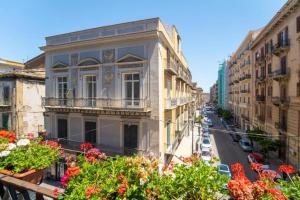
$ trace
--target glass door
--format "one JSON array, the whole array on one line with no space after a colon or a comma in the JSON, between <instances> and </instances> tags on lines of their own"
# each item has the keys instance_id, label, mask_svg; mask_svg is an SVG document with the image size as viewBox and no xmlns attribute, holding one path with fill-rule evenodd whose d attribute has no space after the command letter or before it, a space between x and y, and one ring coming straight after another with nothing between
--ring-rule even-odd
<instances>
[{"instance_id":1,"label":"glass door","mask_svg":"<svg viewBox=\"0 0 300 200\"><path fill-rule=\"evenodd\" d=\"M95 107L96 105L96 76L94 75L87 75L89 76L85 76L84 80L85 90L85 94L84 105L90 107Z\"/></svg>"},{"instance_id":2,"label":"glass door","mask_svg":"<svg viewBox=\"0 0 300 200\"><path fill-rule=\"evenodd\" d=\"M85 121L85 142L87 142L95 144L96 142L96 122L90 121Z\"/></svg>"},{"instance_id":3,"label":"glass door","mask_svg":"<svg viewBox=\"0 0 300 200\"><path fill-rule=\"evenodd\" d=\"M67 81L67 77L58 77L57 80L57 94L59 105L66 105L67 103L67 96L68 88L67 83L68 85Z\"/></svg>"},{"instance_id":4,"label":"glass door","mask_svg":"<svg viewBox=\"0 0 300 200\"><path fill-rule=\"evenodd\" d=\"M124 88L123 91L123 96L125 107L139 107L140 105L140 77L139 73L135 73L131 74L124 74L123 79L123 84Z\"/></svg>"},{"instance_id":5,"label":"glass door","mask_svg":"<svg viewBox=\"0 0 300 200\"><path fill-rule=\"evenodd\" d=\"M132 154L136 153L138 146L138 127L137 125L133 125L125 124L124 127L124 153L127 154Z\"/></svg>"}]
</instances>

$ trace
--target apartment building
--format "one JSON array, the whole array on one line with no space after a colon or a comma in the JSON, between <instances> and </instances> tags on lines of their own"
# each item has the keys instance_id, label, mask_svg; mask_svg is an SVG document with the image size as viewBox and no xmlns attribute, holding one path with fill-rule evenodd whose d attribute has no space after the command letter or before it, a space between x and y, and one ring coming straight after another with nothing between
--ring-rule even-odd
<instances>
[{"instance_id":1,"label":"apartment building","mask_svg":"<svg viewBox=\"0 0 300 200\"><path fill-rule=\"evenodd\" d=\"M252 126L252 99L251 92L253 87L252 71L251 62L252 64L252 52L250 51L250 47L254 40L257 36L261 30L255 31L250 31L244 39L238 48L235 52L230 58L227 63L229 66L229 101L230 109L233 114L235 123L236 123L240 126L242 130L249 130Z\"/></svg>"},{"instance_id":2,"label":"apartment building","mask_svg":"<svg viewBox=\"0 0 300 200\"><path fill-rule=\"evenodd\" d=\"M2 62L1 65L4 65L4 70L0 74L0 120L0 124L1 129L9 130L16 132L17 136L20 136L24 134L32 133L36 136L38 136L38 133L44 131L44 120L43 116L44 110L41 105L41 100L45 93L45 86L44 84L45 76L43 72L39 73L34 71L34 66L30 61L24 64L5 60L6 63ZM32 65L31 70L27 71L26 66L28 64Z\"/></svg>"},{"instance_id":3,"label":"apartment building","mask_svg":"<svg viewBox=\"0 0 300 200\"><path fill-rule=\"evenodd\" d=\"M217 80L210 89L210 103L215 104L217 107L218 99L218 82Z\"/></svg>"},{"instance_id":4,"label":"apartment building","mask_svg":"<svg viewBox=\"0 0 300 200\"><path fill-rule=\"evenodd\" d=\"M300 45L299 41L300 35L300 2L297 0L289 0L279 11L263 29L251 46L254 62L253 67L255 78L255 90L253 94L253 98L255 102L253 121L254 126L259 127L274 138L280 139L285 144L286 148L282 148L279 152L279 157L285 161L295 165L299 168L300 164L300 143L299 139L300 133L300 75L299 71L300 63L299 49Z\"/></svg>"},{"instance_id":5,"label":"apartment building","mask_svg":"<svg viewBox=\"0 0 300 200\"><path fill-rule=\"evenodd\" d=\"M228 77L228 71L227 61L224 60L224 61L219 64L218 75L218 107L222 108L223 109L228 109L228 92L229 88Z\"/></svg>"},{"instance_id":6,"label":"apartment building","mask_svg":"<svg viewBox=\"0 0 300 200\"><path fill-rule=\"evenodd\" d=\"M43 103L46 109L47 133L48 137L57 138L65 145L73 146L82 142L91 142L109 154L153 153L163 161L168 161L173 154L183 136L189 133L192 102L192 77L186 60L181 49L181 38L175 26L165 24L158 18L149 19L101 27L46 37L46 45L40 48L45 52L46 82L46 96Z\"/></svg>"}]
</instances>

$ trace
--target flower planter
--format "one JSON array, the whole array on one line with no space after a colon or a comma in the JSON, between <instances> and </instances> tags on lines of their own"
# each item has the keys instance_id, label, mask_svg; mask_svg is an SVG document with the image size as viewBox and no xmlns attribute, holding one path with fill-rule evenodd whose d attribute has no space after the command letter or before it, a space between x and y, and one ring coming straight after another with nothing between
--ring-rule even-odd
<instances>
[{"instance_id":1,"label":"flower planter","mask_svg":"<svg viewBox=\"0 0 300 200\"><path fill-rule=\"evenodd\" d=\"M43 176L44 169L38 170L32 170L22 173L15 173L11 171L2 169L0 169L0 173L7 175L9 175L22 180L35 184L37 184L41 183Z\"/></svg>"}]
</instances>

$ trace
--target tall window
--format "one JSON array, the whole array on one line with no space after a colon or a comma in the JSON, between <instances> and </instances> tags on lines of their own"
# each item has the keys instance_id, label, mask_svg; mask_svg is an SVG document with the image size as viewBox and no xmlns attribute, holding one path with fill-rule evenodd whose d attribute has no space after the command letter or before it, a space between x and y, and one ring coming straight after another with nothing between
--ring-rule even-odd
<instances>
[{"instance_id":1,"label":"tall window","mask_svg":"<svg viewBox=\"0 0 300 200\"><path fill-rule=\"evenodd\" d=\"M85 91L86 103L87 105L85 106L95 106L96 102L96 76L94 75L88 75L87 77L86 75L84 79L85 83Z\"/></svg>"},{"instance_id":2,"label":"tall window","mask_svg":"<svg viewBox=\"0 0 300 200\"><path fill-rule=\"evenodd\" d=\"M297 33L299 33L300 31L300 17L299 15L296 19L296 23Z\"/></svg>"},{"instance_id":3,"label":"tall window","mask_svg":"<svg viewBox=\"0 0 300 200\"><path fill-rule=\"evenodd\" d=\"M3 91L3 99L4 103L3 101L4 104L8 104L10 100L10 90L9 86L4 86Z\"/></svg>"},{"instance_id":4,"label":"tall window","mask_svg":"<svg viewBox=\"0 0 300 200\"><path fill-rule=\"evenodd\" d=\"M133 73L131 74L124 74L124 92L125 102L126 106L139 106L140 104L139 99L140 101L140 77L139 73Z\"/></svg>"},{"instance_id":5,"label":"tall window","mask_svg":"<svg viewBox=\"0 0 300 200\"><path fill-rule=\"evenodd\" d=\"M285 61L287 60L286 57L287 56L283 56L281 59L281 73L284 74L286 73L287 62Z\"/></svg>"},{"instance_id":6,"label":"tall window","mask_svg":"<svg viewBox=\"0 0 300 200\"><path fill-rule=\"evenodd\" d=\"M61 105L65 105L66 103L68 88L67 77L57 77L57 96L59 100L59 102Z\"/></svg>"},{"instance_id":7,"label":"tall window","mask_svg":"<svg viewBox=\"0 0 300 200\"><path fill-rule=\"evenodd\" d=\"M272 64L270 62L268 65L268 74L272 74Z\"/></svg>"}]
</instances>

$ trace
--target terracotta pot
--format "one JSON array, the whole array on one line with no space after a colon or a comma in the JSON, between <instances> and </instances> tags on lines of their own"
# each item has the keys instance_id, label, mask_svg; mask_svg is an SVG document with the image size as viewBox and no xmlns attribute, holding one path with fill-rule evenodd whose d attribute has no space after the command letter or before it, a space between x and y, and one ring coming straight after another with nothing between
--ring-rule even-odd
<instances>
[{"instance_id":1,"label":"terracotta pot","mask_svg":"<svg viewBox=\"0 0 300 200\"><path fill-rule=\"evenodd\" d=\"M0 173L12 176L19 179L32 183L36 184L41 183L43 176L44 169L38 170L32 170L22 173L15 173L11 171L2 169L0 169Z\"/></svg>"}]
</instances>

